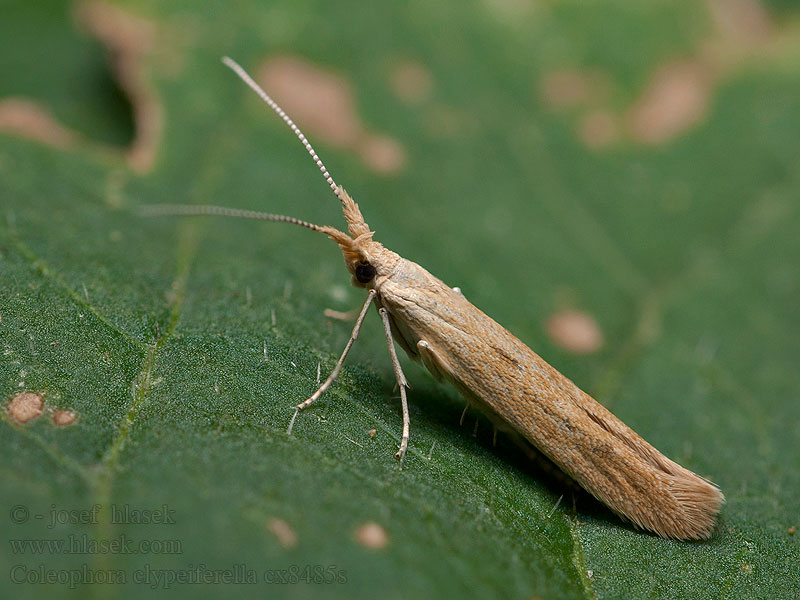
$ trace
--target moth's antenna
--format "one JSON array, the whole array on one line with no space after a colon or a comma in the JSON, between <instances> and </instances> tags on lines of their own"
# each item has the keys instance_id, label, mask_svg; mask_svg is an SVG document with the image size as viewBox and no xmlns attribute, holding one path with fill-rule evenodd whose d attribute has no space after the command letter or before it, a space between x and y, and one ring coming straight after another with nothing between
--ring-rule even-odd
<instances>
[{"instance_id":1,"label":"moth's antenna","mask_svg":"<svg viewBox=\"0 0 800 600\"><path fill-rule=\"evenodd\" d=\"M290 128L302 143L317 165L328 184L339 200L343 201L337 186L323 163L310 143L302 132L293 121L285 112L249 75L237 62L227 56L222 58L222 62L236 73L269 107L273 109Z\"/></svg>"},{"instance_id":2,"label":"moth's antenna","mask_svg":"<svg viewBox=\"0 0 800 600\"><path fill-rule=\"evenodd\" d=\"M154 204L140 207L138 211L140 216L147 217L178 216L220 216L271 221L288 223L298 225L316 231L327 233L330 228L324 227L289 216L262 212L207 205L175 204Z\"/></svg>"}]
</instances>

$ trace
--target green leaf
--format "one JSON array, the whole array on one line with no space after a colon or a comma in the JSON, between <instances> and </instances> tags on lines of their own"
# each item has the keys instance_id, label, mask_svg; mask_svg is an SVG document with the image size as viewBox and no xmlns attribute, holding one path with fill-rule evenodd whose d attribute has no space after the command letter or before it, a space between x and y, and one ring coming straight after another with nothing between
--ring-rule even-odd
<instances>
[{"instance_id":1,"label":"green leaf","mask_svg":"<svg viewBox=\"0 0 800 600\"><path fill-rule=\"evenodd\" d=\"M139 597L166 586L184 597L216 597L233 589L245 597L793 598L799 594L798 522L800 414L796 397L800 351L799 264L800 46L791 8L775 1L777 13L717 14L693 2L557 2L535 7L520 2L373 4L352 2L236 3L124 2L108 5L6 2L0 32L7 45L0 70L0 379L5 409L0 427L4 597ZM393 458L401 428L399 405L380 321L371 313L338 381L317 404L300 414L291 437L285 434L293 410L334 366L352 323L325 317L324 310L352 311L362 302L330 240L295 227L224 219L142 219L135 209L156 202L215 204L273 212L341 227L340 209L303 149L276 117L219 62L226 54L255 70L271 56L298 57L349 85L362 137L342 146L306 130L334 177L356 198L380 242L452 284L667 455L719 484L728 499L713 539L695 543L664 540L634 529L527 458L485 421L472 412L459 427L463 400L403 357L411 407L411 445L402 470ZM677 133L653 140L659 121L637 130L635 109L667 65L689 65L676 79L701 99L696 119L684 119ZM603 332L603 347L585 356L572 353L548 331L548 317L569 308L589 314ZM404 150L405 165L389 174L372 169L359 150L365 131L390 138ZM12 97L51 115L44 142L3 102ZM42 415L23 424L14 419L13 397L24 391L42 395ZM578 74L577 102L546 94L554 73ZM402 65L423 78L410 97L394 92ZM74 424L55 425L58 410L75 412ZM129 554L90 545L100 542L135 548ZM143 144L145 158L130 158L134 144ZM320 115L337 108L319 99Z\"/></svg>"}]
</instances>

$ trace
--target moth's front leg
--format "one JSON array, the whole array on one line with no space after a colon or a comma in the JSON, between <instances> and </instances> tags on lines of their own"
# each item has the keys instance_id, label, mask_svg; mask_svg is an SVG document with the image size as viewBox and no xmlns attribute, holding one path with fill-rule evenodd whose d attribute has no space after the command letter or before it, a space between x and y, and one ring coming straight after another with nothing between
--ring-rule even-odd
<instances>
[{"instance_id":1,"label":"moth's front leg","mask_svg":"<svg viewBox=\"0 0 800 600\"><path fill-rule=\"evenodd\" d=\"M410 434L410 419L406 394L407 381L404 375L395 350L390 321L388 311L384 308L379 308L379 313L381 317L385 332L388 348L398 385L400 389L403 418L403 427L400 447L395 456L401 463L406 453Z\"/></svg>"},{"instance_id":2,"label":"moth's front leg","mask_svg":"<svg viewBox=\"0 0 800 600\"><path fill-rule=\"evenodd\" d=\"M369 307L377 293L375 290L370 290L366 300L361 309L353 329L349 340L341 356L330 375L316 391L307 399L295 407L295 411L292 417L286 433L290 436L296 419L300 411L306 408L318 400L327 390L337 378L342 368L345 359L358 336L360 329Z\"/></svg>"}]
</instances>

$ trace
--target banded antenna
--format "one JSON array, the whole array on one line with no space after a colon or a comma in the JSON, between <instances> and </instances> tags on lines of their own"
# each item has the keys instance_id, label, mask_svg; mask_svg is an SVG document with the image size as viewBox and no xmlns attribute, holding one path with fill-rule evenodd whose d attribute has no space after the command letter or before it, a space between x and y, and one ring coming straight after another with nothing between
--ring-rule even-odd
<instances>
[{"instance_id":1,"label":"banded antenna","mask_svg":"<svg viewBox=\"0 0 800 600\"><path fill-rule=\"evenodd\" d=\"M138 212L140 216L147 217L178 216L220 216L288 223L298 225L316 231L325 233L328 228L292 217L284 215L210 205L176 204L153 204L140 206Z\"/></svg>"},{"instance_id":2,"label":"banded antenna","mask_svg":"<svg viewBox=\"0 0 800 600\"><path fill-rule=\"evenodd\" d=\"M271 109L277 113L293 132L302 143L318 167L329 186L340 201L342 200L339 190L324 164L306 137L293 121L286 113L252 78L238 63L225 55L221 61L236 73Z\"/></svg>"}]
</instances>

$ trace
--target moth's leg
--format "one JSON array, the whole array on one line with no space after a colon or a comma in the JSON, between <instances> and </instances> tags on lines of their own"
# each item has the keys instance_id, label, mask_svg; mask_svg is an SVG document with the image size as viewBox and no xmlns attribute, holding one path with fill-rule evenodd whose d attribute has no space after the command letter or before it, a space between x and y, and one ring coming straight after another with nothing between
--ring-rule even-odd
<instances>
[{"instance_id":1,"label":"moth's leg","mask_svg":"<svg viewBox=\"0 0 800 600\"><path fill-rule=\"evenodd\" d=\"M359 333L360 328L368 310L370 304L377 293L375 290L370 290L367 298L359 314L349 340L344 349L342 355L329 376L317 390L308 399L297 405L287 430L287 434L291 434L292 429L299 412L318 400L337 378L341 370L344 361Z\"/></svg>"},{"instance_id":2,"label":"moth's leg","mask_svg":"<svg viewBox=\"0 0 800 600\"><path fill-rule=\"evenodd\" d=\"M402 461L406 452L408 444L410 427L410 420L406 392L407 383L397 356L393 341L388 313L385 308L380 308L379 311L383 324L386 336L388 347L396 378L400 390L403 418L403 428L400 447L395 456L398 460Z\"/></svg>"},{"instance_id":3,"label":"moth's leg","mask_svg":"<svg viewBox=\"0 0 800 600\"><path fill-rule=\"evenodd\" d=\"M581 491L582 489L578 483L522 435L512 429L505 428L504 432L509 439L523 452L530 461L534 463L544 472L563 485L574 491Z\"/></svg>"},{"instance_id":4,"label":"moth's leg","mask_svg":"<svg viewBox=\"0 0 800 600\"><path fill-rule=\"evenodd\" d=\"M429 372L439 381L450 379L452 381L452 370L442 358L442 357L435 352L430 343L424 340L419 340L416 345L418 353L423 363ZM471 403L467 397L465 406L459 421L459 426L463 426L464 420Z\"/></svg>"}]
</instances>

